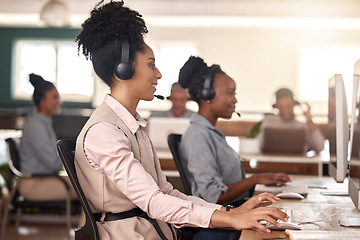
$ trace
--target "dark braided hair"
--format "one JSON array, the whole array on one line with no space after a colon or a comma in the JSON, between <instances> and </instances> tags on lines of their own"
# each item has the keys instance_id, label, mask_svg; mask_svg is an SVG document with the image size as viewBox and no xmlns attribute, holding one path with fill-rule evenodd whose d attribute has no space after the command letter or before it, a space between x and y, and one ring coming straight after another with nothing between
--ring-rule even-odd
<instances>
[{"instance_id":1,"label":"dark braided hair","mask_svg":"<svg viewBox=\"0 0 360 240\"><path fill-rule=\"evenodd\" d=\"M188 88L190 99L196 102L200 105L201 100L200 93L203 87L206 75L210 70L212 73L212 80L214 79L215 75L220 73L224 73L219 65L213 65L209 67L207 65L202 58L193 56L191 56L180 70L178 83L184 88ZM213 80L211 86L213 86Z\"/></svg>"},{"instance_id":2,"label":"dark braided hair","mask_svg":"<svg viewBox=\"0 0 360 240\"><path fill-rule=\"evenodd\" d=\"M144 51L144 40L143 35L147 33L148 31L144 21L138 12L123 6L125 2L121 1L111 1L107 4L103 4L104 0L101 0L91 12L90 16L82 25L82 30L75 40L78 42L78 53L82 52L87 59L91 59L96 73L108 86L112 86L114 82L113 76L115 71L116 66L121 62L121 55L122 41L125 37L129 38L130 50L130 61L134 62L136 53Z\"/></svg>"},{"instance_id":3,"label":"dark braided hair","mask_svg":"<svg viewBox=\"0 0 360 240\"><path fill-rule=\"evenodd\" d=\"M34 86L33 99L34 104L35 104L38 108L41 101L45 96L47 91L51 90L51 89L55 88L54 84L50 82L45 80L40 76L33 73L32 72L29 76L29 82Z\"/></svg>"}]
</instances>

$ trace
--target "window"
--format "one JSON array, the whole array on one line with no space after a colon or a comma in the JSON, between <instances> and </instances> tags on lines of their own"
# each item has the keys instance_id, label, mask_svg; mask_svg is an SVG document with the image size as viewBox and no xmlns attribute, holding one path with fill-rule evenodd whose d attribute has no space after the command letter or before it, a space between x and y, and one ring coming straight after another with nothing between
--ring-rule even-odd
<instances>
[{"instance_id":1,"label":"window","mask_svg":"<svg viewBox=\"0 0 360 240\"><path fill-rule=\"evenodd\" d=\"M183 44L185 45L175 45L163 46L160 48L153 47L156 60L156 64L162 75L162 79L159 80L156 93L161 95L168 96L170 93L170 88L173 83L178 81L179 72L181 68L191 55L196 55L197 53L195 48L191 46Z\"/></svg>"},{"instance_id":2,"label":"window","mask_svg":"<svg viewBox=\"0 0 360 240\"><path fill-rule=\"evenodd\" d=\"M28 77L30 73L34 73L40 75L46 80L53 82L60 94L62 100L74 102L91 102L94 90L94 80L92 76L92 67L91 62L86 60L82 55L78 57L77 50L77 44L72 41L46 41L24 40L18 40L15 46L15 64L12 95L14 99L21 99L23 100L30 99L33 92L33 87L29 82Z\"/></svg>"},{"instance_id":3,"label":"window","mask_svg":"<svg viewBox=\"0 0 360 240\"><path fill-rule=\"evenodd\" d=\"M324 44L320 46L305 47L301 48L300 71L300 94L302 99L309 101L327 101L328 96L328 80L335 74L342 74L346 90L347 100L351 99L354 69L354 64L360 57L360 45L328 45Z\"/></svg>"},{"instance_id":4,"label":"window","mask_svg":"<svg viewBox=\"0 0 360 240\"><path fill-rule=\"evenodd\" d=\"M197 55L196 49L193 43L185 42L159 42L156 44L150 44L155 56L156 61L156 65L163 77L158 81L155 94L161 95L165 97L169 96L171 86L173 83L178 81L179 72L181 68L191 55ZM168 101L161 102L159 105L159 101L155 99L155 101L141 101L139 104L139 110L167 110L171 107L171 103ZM194 103L194 104L196 108L196 104Z\"/></svg>"}]
</instances>

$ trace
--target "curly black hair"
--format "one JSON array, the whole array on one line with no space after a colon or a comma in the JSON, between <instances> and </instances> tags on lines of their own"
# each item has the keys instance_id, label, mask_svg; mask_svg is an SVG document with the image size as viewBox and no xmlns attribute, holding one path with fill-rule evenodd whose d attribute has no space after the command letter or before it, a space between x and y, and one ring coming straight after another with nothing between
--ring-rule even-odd
<instances>
[{"instance_id":1,"label":"curly black hair","mask_svg":"<svg viewBox=\"0 0 360 240\"><path fill-rule=\"evenodd\" d=\"M215 75L220 73L224 73L219 65L213 65L209 67L207 65L201 57L190 56L188 60L180 70L178 83L184 88L188 88L190 99L196 102L200 105L201 99L200 93L204 85L204 82L207 74L210 70L212 73L212 77L211 75L212 80L214 79ZM213 81L211 83L211 88L213 85Z\"/></svg>"},{"instance_id":2,"label":"curly black hair","mask_svg":"<svg viewBox=\"0 0 360 240\"><path fill-rule=\"evenodd\" d=\"M45 96L47 91L48 91L51 89L55 88L54 84L51 82L45 80L40 76L33 73L29 74L29 81L34 87L34 89L33 96L32 96L34 104L39 108L40 102Z\"/></svg>"},{"instance_id":3,"label":"curly black hair","mask_svg":"<svg viewBox=\"0 0 360 240\"><path fill-rule=\"evenodd\" d=\"M136 53L144 51L144 36L148 31L144 21L139 13L124 6L124 1L110 1L109 3L103 4L105 0L101 0L94 8L91 12L90 16L82 25L82 29L76 40L78 43L78 53L82 52L87 59L91 59L96 73L108 86L112 86L114 82L114 78L113 78L116 66L121 62L121 56L122 41L125 37L129 39L130 51L130 61L134 62Z\"/></svg>"}]
</instances>

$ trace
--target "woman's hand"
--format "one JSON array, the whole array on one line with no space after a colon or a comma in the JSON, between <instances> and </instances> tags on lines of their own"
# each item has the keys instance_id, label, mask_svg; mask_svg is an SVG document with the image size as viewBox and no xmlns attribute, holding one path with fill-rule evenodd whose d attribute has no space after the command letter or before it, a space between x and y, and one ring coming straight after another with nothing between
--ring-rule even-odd
<instances>
[{"instance_id":1,"label":"woman's hand","mask_svg":"<svg viewBox=\"0 0 360 240\"><path fill-rule=\"evenodd\" d=\"M258 222L264 220L274 225L275 226L279 226L278 219L286 222L289 218L285 213L274 207L258 207L264 200L268 200L271 202L277 202L276 197L270 194L263 194L262 196L258 196L251 199L249 203L245 203L242 205L247 204L242 209L242 211L238 211L240 207L236 209L232 209L231 211L222 211L216 210L213 214L211 218L211 225L214 227L231 227L238 230L254 228L257 228L265 232L270 232L270 230L263 225ZM253 208L247 211L246 209L248 208Z\"/></svg>"},{"instance_id":2,"label":"woman's hand","mask_svg":"<svg viewBox=\"0 0 360 240\"><path fill-rule=\"evenodd\" d=\"M244 229L256 228L264 232L270 232L270 230L266 227L264 225L260 224L260 221L264 220L274 225L275 226L280 227L280 224L278 222L279 219L285 222L289 219L289 216L288 216L283 212L277 208L273 207L258 207L260 208L253 209L248 211L244 213L231 213L234 214L234 218L233 225L232 227L239 230Z\"/></svg>"},{"instance_id":3,"label":"woman's hand","mask_svg":"<svg viewBox=\"0 0 360 240\"><path fill-rule=\"evenodd\" d=\"M302 111L304 116L306 117L307 121L310 121L312 118L310 111L311 109L309 104L305 102L301 103L300 102L300 107Z\"/></svg>"},{"instance_id":4,"label":"woman's hand","mask_svg":"<svg viewBox=\"0 0 360 240\"><path fill-rule=\"evenodd\" d=\"M264 174L257 174L253 175L256 179L256 183L259 184L266 184L264 185L275 184L286 185L286 183L291 181L288 175L284 173L269 173Z\"/></svg>"},{"instance_id":5,"label":"woman's hand","mask_svg":"<svg viewBox=\"0 0 360 240\"><path fill-rule=\"evenodd\" d=\"M240 206L231 210L232 212L239 213L244 213L250 210L255 208L268 206L272 204L276 204L280 199L274 195L269 193L262 193L258 195L251 198L244 203Z\"/></svg>"}]
</instances>

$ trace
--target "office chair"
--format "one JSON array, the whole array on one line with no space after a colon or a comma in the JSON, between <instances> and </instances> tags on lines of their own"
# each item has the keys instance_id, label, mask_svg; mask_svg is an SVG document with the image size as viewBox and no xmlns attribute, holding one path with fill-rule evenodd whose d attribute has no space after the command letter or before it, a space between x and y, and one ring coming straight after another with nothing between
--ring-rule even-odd
<instances>
[{"instance_id":1,"label":"office chair","mask_svg":"<svg viewBox=\"0 0 360 240\"><path fill-rule=\"evenodd\" d=\"M181 160L178 150L182 135L178 134L171 134L169 135L168 136L168 144L177 168L179 172L180 177L185 189L185 194L190 195L191 195L191 192L190 185L186 178L184 171L184 167ZM189 239L193 239L193 238L197 232L202 231L210 231L219 232L230 233L230 235L229 239L239 239L241 233L242 232L237 230L229 228L207 228L185 227L180 229L180 239L188 240Z\"/></svg>"},{"instance_id":2,"label":"office chair","mask_svg":"<svg viewBox=\"0 0 360 240\"><path fill-rule=\"evenodd\" d=\"M87 200L83 192L77 177L76 171L74 163L75 150L76 140L71 140L65 139L67 140L58 140L57 145L57 150L72 184L73 188L74 188L79 199L86 218L85 225L80 229L75 231L75 240L99 240L99 234L95 219L94 218Z\"/></svg>"},{"instance_id":3,"label":"office chair","mask_svg":"<svg viewBox=\"0 0 360 240\"><path fill-rule=\"evenodd\" d=\"M171 153L172 153L175 164L179 172L181 180L185 190L185 194L190 195L191 195L191 191L190 186L187 180L184 172L184 168L182 165L182 164L178 150L179 145L181 140L181 135L179 134L172 134L168 135L168 143Z\"/></svg>"},{"instance_id":4,"label":"office chair","mask_svg":"<svg viewBox=\"0 0 360 240\"><path fill-rule=\"evenodd\" d=\"M1 240L5 240L5 235L8 216L11 209L16 209L15 228L14 239L18 239L18 229L20 225L21 216L23 208L33 208L35 207L41 209L60 209L66 211L66 222L67 238L70 240L71 218L71 207L70 190L69 186L65 180L61 178L58 174L30 174L21 172L20 165L20 159L17 147L19 139L13 138L6 139L7 147L8 161L9 167L13 173L17 176L17 180L11 191L7 207L4 211L1 230ZM39 201L27 200L22 196L18 190L18 181L24 178L32 178L34 177L53 177L57 179L62 182L67 190L66 200L44 201Z\"/></svg>"}]
</instances>

